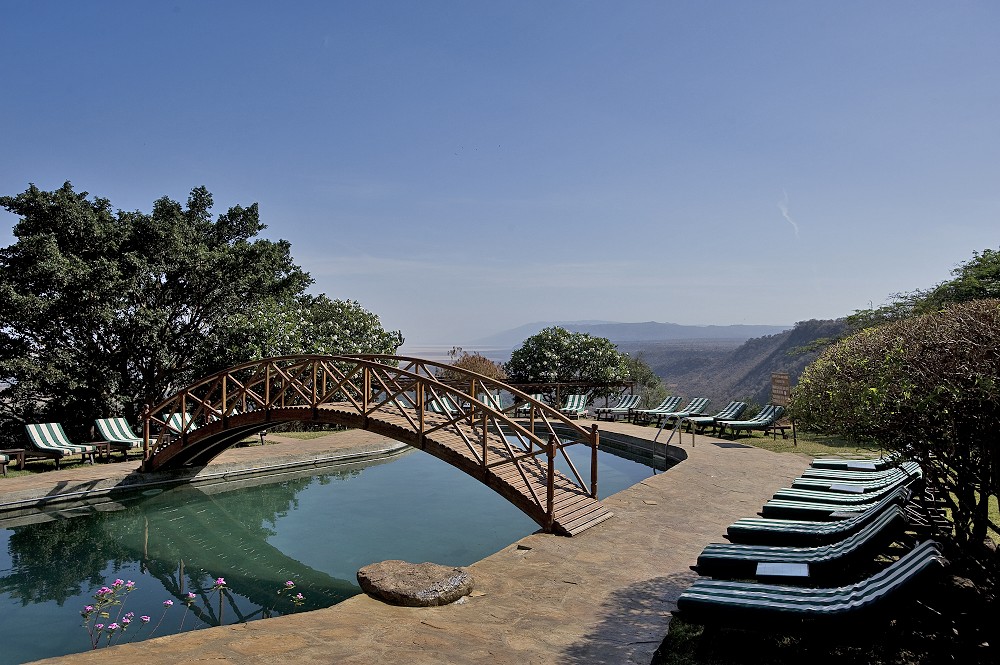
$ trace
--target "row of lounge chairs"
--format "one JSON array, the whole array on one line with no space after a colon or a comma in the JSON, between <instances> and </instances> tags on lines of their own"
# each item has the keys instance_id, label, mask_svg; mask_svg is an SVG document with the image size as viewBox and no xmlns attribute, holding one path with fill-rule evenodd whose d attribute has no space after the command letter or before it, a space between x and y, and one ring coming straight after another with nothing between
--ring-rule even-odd
<instances>
[{"instance_id":1,"label":"row of lounge chairs","mask_svg":"<svg viewBox=\"0 0 1000 665\"><path fill-rule=\"evenodd\" d=\"M60 423L29 424L25 426L28 443L22 454L22 461L33 459L53 459L58 471L63 460L80 454L81 460L93 463L98 452L104 451L109 459L112 451L120 451L124 460L127 456L128 452L141 446L142 440L131 428L124 418L110 418L95 420L96 429L102 440L80 444L72 443ZM4 475L6 475L6 462L4 462ZM0 457L9 458L5 454Z\"/></svg>"},{"instance_id":2,"label":"row of lounge chairs","mask_svg":"<svg viewBox=\"0 0 1000 665\"><path fill-rule=\"evenodd\" d=\"M729 526L726 537L730 542L707 545L692 568L702 576L678 597L676 616L690 623L728 627L776 627L789 631L863 620L913 589L918 579L947 564L936 541L925 539L929 522L913 508L913 497L923 478L918 464L893 458L857 464L842 460L817 460L788 490L779 490L772 502L794 490L797 503L814 505L776 516L765 505L760 518L745 518ZM903 556L867 577L862 576L878 565L877 558L888 555L888 545L915 542Z\"/></svg>"}]
</instances>

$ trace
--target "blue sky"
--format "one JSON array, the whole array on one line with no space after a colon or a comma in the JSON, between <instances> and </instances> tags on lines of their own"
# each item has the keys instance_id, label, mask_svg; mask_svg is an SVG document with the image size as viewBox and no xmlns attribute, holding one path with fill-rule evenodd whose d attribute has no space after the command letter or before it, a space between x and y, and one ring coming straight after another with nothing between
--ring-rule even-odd
<instances>
[{"instance_id":1,"label":"blue sky","mask_svg":"<svg viewBox=\"0 0 1000 665\"><path fill-rule=\"evenodd\" d=\"M78 190L107 197L116 208L148 210L160 195L183 201L194 186L207 185L220 213L233 204L259 202L267 237L289 239L297 262L315 277L314 291L358 300L413 344L461 344L526 322L545 320L666 321L685 324L780 323L841 316L900 292L934 285L974 251L997 247L1000 213L1000 39L1000 4L993 2L293 2L70 2L3 0L0 45L2 72L0 194L16 194L32 183L48 190L70 180ZM11 244L14 216L0 212L0 243Z\"/></svg>"}]
</instances>

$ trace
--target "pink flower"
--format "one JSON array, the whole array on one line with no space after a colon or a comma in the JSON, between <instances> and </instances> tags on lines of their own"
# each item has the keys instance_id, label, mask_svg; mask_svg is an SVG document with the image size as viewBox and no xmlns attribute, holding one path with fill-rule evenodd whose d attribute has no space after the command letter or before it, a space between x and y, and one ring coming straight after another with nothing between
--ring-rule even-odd
<instances>
[{"instance_id":1,"label":"pink flower","mask_svg":"<svg viewBox=\"0 0 1000 665\"><path fill-rule=\"evenodd\" d=\"M187 592L186 597L189 601L193 601L196 597L196 594L193 592Z\"/></svg>"},{"instance_id":2,"label":"pink flower","mask_svg":"<svg viewBox=\"0 0 1000 665\"><path fill-rule=\"evenodd\" d=\"M99 589L96 593L96 595L101 596L105 595L110 594L112 593L112 589L106 586L104 586Z\"/></svg>"},{"instance_id":3,"label":"pink flower","mask_svg":"<svg viewBox=\"0 0 1000 665\"><path fill-rule=\"evenodd\" d=\"M299 600L304 600L304 597L302 593L297 593L299 594L296 594L295 598Z\"/></svg>"},{"instance_id":4,"label":"pink flower","mask_svg":"<svg viewBox=\"0 0 1000 665\"><path fill-rule=\"evenodd\" d=\"M172 606L173 605L173 601L171 600L167 600L163 601L163 606L168 608Z\"/></svg>"},{"instance_id":5,"label":"pink flower","mask_svg":"<svg viewBox=\"0 0 1000 665\"><path fill-rule=\"evenodd\" d=\"M151 617L146 615L140 616L140 620L145 624L150 622L151 621Z\"/></svg>"},{"instance_id":6,"label":"pink flower","mask_svg":"<svg viewBox=\"0 0 1000 665\"><path fill-rule=\"evenodd\" d=\"M116 579L111 587L116 588L123 586L125 584L124 580L120 579Z\"/></svg>"},{"instance_id":7,"label":"pink flower","mask_svg":"<svg viewBox=\"0 0 1000 665\"><path fill-rule=\"evenodd\" d=\"M112 622L114 623L112 623L108 625L108 629L111 631L115 631L116 630L120 627L118 623L117 623Z\"/></svg>"},{"instance_id":8,"label":"pink flower","mask_svg":"<svg viewBox=\"0 0 1000 665\"><path fill-rule=\"evenodd\" d=\"M215 584L217 586L225 586L225 582L224 578L220 577L216 579Z\"/></svg>"},{"instance_id":9,"label":"pink flower","mask_svg":"<svg viewBox=\"0 0 1000 665\"><path fill-rule=\"evenodd\" d=\"M289 589L294 588L294 582L291 580L289 580L285 582L285 587Z\"/></svg>"},{"instance_id":10,"label":"pink flower","mask_svg":"<svg viewBox=\"0 0 1000 665\"><path fill-rule=\"evenodd\" d=\"M84 607L84 611L85 613L89 613L93 611L94 610L94 606L92 605L88 605Z\"/></svg>"},{"instance_id":11,"label":"pink flower","mask_svg":"<svg viewBox=\"0 0 1000 665\"><path fill-rule=\"evenodd\" d=\"M125 584L125 588L130 591L134 589L135 585L134 581L128 580Z\"/></svg>"},{"instance_id":12,"label":"pink flower","mask_svg":"<svg viewBox=\"0 0 1000 665\"><path fill-rule=\"evenodd\" d=\"M104 624L100 623L96 624L95 625L95 629L99 631L103 630L104 626Z\"/></svg>"}]
</instances>

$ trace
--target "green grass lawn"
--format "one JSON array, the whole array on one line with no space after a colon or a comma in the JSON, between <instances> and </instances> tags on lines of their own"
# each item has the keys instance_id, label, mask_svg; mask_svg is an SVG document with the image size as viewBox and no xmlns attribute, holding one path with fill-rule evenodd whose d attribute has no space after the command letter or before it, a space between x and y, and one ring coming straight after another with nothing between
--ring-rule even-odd
<instances>
[{"instance_id":1,"label":"green grass lawn","mask_svg":"<svg viewBox=\"0 0 1000 665\"><path fill-rule=\"evenodd\" d=\"M775 452L794 452L816 457L870 458L879 456L883 452L878 447L849 441L839 437L813 433L797 432L794 441L790 431L787 439L780 436L776 437L755 432L748 436L744 435L735 440Z\"/></svg>"}]
</instances>

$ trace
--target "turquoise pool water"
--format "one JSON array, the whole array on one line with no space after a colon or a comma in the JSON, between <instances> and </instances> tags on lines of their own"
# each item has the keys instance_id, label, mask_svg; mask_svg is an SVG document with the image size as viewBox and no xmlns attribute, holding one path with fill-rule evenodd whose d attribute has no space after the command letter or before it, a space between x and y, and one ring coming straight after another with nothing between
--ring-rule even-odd
<instances>
[{"instance_id":1,"label":"turquoise pool water","mask_svg":"<svg viewBox=\"0 0 1000 665\"><path fill-rule=\"evenodd\" d=\"M417 451L391 461L348 470L331 470L208 487L181 487L120 498L102 507L53 513L46 520L28 524L10 523L0 530L0 602L4 637L0 663L14 663L89 650L91 644L79 613L98 589L118 578L136 583L122 610L152 617L144 628L126 630L120 642L225 624L326 607L360 592L354 575L365 564L388 559L434 562L447 565L468 565L537 530L537 525L501 497L472 478L429 455ZM599 455L600 491L605 497L654 474L653 468L602 451ZM280 590L289 579L306 599L301 606L294 605ZM225 577L226 587L221 593L210 590L216 578ZM589 478L589 462L580 461L579 468ZM192 592L196 599L187 607L183 600ZM580 448L573 453L586 458L590 451Z\"/></svg>"}]
</instances>

